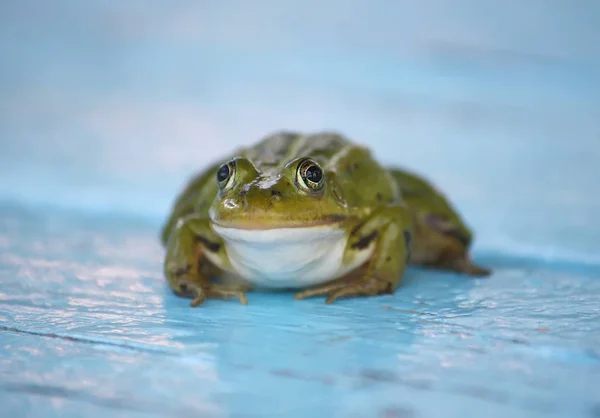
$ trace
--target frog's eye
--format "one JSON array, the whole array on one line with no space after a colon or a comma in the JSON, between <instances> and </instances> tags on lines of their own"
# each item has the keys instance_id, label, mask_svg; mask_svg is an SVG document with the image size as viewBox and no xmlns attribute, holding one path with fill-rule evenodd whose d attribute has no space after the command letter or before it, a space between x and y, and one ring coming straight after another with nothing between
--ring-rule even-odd
<instances>
[{"instance_id":1,"label":"frog's eye","mask_svg":"<svg viewBox=\"0 0 600 418\"><path fill-rule=\"evenodd\" d=\"M216 179L220 189L223 190L231 186L233 181L235 170L235 164L233 160L220 166L216 174Z\"/></svg>"},{"instance_id":2,"label":"frog's eye","mask_svg":"<svg viewBox=\"0 0 600 418\"><path fill-rule=\"evenodd\" d=\"M316 162L312 160L308 159L302 162L298 167L297 175L299 183L309 190L314 192L319 191L323 188L324 184L324 174L322 170Z\"/></svg>"}]
</instances>

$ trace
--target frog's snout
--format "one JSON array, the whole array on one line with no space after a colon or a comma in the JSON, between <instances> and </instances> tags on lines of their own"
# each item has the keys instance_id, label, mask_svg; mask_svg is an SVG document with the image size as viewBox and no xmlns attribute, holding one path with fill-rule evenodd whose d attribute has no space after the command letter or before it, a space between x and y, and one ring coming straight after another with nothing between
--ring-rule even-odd
<instances>
[{"instance_id":1,"label":"frog's snout","mask_svg":"<svg viewBox=\"0 0 600 418\"><path fill-rule=\"evenodd\" d=\"M254 188L250 190L243 196L241 196L242 201L241 205L245 210L252 211L259 209L265 209L270 208L275 204L281 201L285 195L281 187L272 187L274 188L264 189Z\"/></svg>"},{"instance_id":2,"label":"frog's snout","mask_svg":"<svg viewBox=\"0 0 600 418\"><path fill-rule=\"evenodd\" d=\"M256 187L248 187L241 190L237 193L231 193L220 202L218 211L221 218L241 216L245 217L254 214L268 212L274 209L272 207L286 197L282 187L274 187L267 189L263 189Z\"/></svg>"}]
</instances>

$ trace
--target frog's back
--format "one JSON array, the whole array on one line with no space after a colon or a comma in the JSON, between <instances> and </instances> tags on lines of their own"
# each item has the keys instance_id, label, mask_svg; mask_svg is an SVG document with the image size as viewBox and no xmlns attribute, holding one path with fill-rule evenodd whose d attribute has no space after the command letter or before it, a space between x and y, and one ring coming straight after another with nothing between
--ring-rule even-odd
<instances>
[{"instance_id":1,"label":"frog's back","mask_svg":"<svg viewBox=\"0 0 600 418\"><path fill-rule=\"evenodd\" d=\"M319 133L310 135L306 135L296 132L280 132L267 136L254 146L244 149L240 154L249 159L256 167L259 172L263 172L271 170L280 170L291 161L298 158L309 157L315 160L326 170L328 164L341 149L352 145L349 141L340 135L333 133Z\"/></svg>"},{"instance_id":2,"label":"frog's back","mask_svg":"<svg viewBox=\"0 0 600 418\"><path fill-rule=\"evenodd\" d=\"M455 209L445 195L440 192L432 183L423 177L404 169L393 167L388 170L397 183L405 201L416 210L433 214L438 214L442 215L458 225L462 225L462 221L459 217Z\"/></svg>"}]
</instances>

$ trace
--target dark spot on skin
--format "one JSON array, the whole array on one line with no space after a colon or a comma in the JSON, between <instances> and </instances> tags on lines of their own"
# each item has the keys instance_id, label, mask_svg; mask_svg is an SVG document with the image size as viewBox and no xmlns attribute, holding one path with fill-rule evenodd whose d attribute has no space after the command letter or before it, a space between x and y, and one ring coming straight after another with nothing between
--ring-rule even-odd
<instances>
[{"instance_id":1,"label":"dark spot on skin","mask_svg":"<svg viewBox=\"0 0 600 418\"><path fill-rule=\"evenodd\" d=\"M458 227L452 226L449 220L445 217L441 215L431 214L426 217L426 224L436 231L446 236L454 238L458 241L465 247L469 247L471 243L471 237L463 231L461 231Z\"/></svg>"},{"instance_id":2,"label":"dark spot on skin","mask_svg":"<svg viewBox=\"0 0 600 418\"><path fill-rule=\"evenodd\" d=\"M273 197L278 196L276 197L281 197L282 195L282 193L276 190L271 190L271 196Z\"/></svg>"},{"instance_id":3,"label":"dark spot on skin","mask_svg":"<svg viewBox=\"0 0 600 418\"><path fill-rule=\"evenodd\" d=\"M191 264L190 266L189 264L184 267L179 268L175 270L174 275L177 279L178 278L188 273L191 269Z\"/></svg>"},{"instance_id":4,"label":"dark spot on skin","mask_svg":"<svg viewBox=\"0 0 600 418\"><path fill-rule=\"evenodd\" d=\"M363 249L367 248L372 241L378 236L378 231L374 231L369 234L369 235L362 237L355 243L351 245L351 248L356 249Z\"/></svg>"},{"instance_id":5,"label":"dark spot on skin","mask_svg":"<svg viewBox=\"0 0 600 418\"><path fill-rule=\"evenodd\" d=\"M359 169L359 165L358 163L354 163L352 167L353 167L354 171L355 170Z\"/></svg>"},{"instance_id":6,"label":"dark spot on skin","mask_svg":"<svg viewBox=\"0 0 600 418\"><path fill-rule=\"evenodd\" d=\"M411 254L412 236L411 232L407 230L404 230L403 233L405 242L406 250L406 258L407 262L409 258Z\"/></svg>"},{"instance_id":7,"label":"dark spot on skin","mask_svg":"<svg viewBox=\"0 0 600 418\"><path fill-rule=\"evenodd\" d=\"M344 215L330 215L328 218L333 222L340 222L345 220L348 218Z\"/></svg>"},{"instance_id":8,"label":"dark spot on skin","mask_svg":"<svg viewBox=\"0 0 600 418\"><path fill-rule=\"evenodd\" d=\"M215 253L219 251L221 247L221 245L222 244L213 242L199 235L196 236L196 241L201 243L211 252L215 252Z\"/></svg>"},{"instance_id":9,"label":"dark spot on skin","mask_svg":"<svg viewBox=\"0 0 600 418\"><path fill-rule=\"evenodd\" d=\"M425 195L426 194L417 190L412 190L402 189L401 192L404 197L416 197Z\"/></svg>"},{"instance_id":10,"label":"dark spot on skin","mask_svg":"<svg viewBox=\"0 0 600 418\"><path fill-rule=\"evenodd\" d=\"M353 235L355 235L358 231L364 224L366 222L362 222L353 227L350 234Z\"/></svg>"},{"instance_id":11,"label":"dark spot on skin","mask_svg":"<svg viewBox=\"0 0 600 418\"><path fill-rule=\"evenodd\" d=\"M382 293L385 294L392 294L394 290L391 282L388 282L386 287L383 291Z\"/></svg>"},{"instance_id":12,"label":"dark spot on skin","mask_svg":"<svg viewBox=\"0 0 600 418\"><path fill-rule=\"evenodd\" d=\"M184 282L179 284L179 296L186 297L193 297L196 295L195 294L191 288L189 287L187 283Z\"/></svg>"},{"instance_id":13,"label":"dark spot on skin","mask_svg":"<svg viewBox=\"0 0 600 418\"><path fill-rule=\"evenodd\" d=\"M386 258L386 262L392 261L390 260L393 259L389 256Z\"/></svg>"},{"instance_id":14,"label":"dark spot on skin","mask_svg":"<svg viewBox=\"0 0 600 418\"><path fill-rule=\"evenodd\" d=\"M467 236L466 236L458 230L452 230L446 233L446 235L454 238L460 242L464 247L469 247L471 243L471 238Z\"/></svg>"},{"instance_id":15,"label":"dark spot on skin","mask_svg":"<svg viewBox=\"0 0 600 418\"><path fill-rule=\"evenodd\" d=\"M383 197L381 193L377 193L376 197L378 201L380 201L384 198Z\"/></svg>"}]
</instances>

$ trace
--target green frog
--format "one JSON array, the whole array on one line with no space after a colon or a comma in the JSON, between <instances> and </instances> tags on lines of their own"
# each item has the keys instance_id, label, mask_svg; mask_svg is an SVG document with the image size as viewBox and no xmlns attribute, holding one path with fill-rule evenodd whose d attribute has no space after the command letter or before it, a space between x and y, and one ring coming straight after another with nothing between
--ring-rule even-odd
<instances>
[{"instance_id":1,"label":"green frog","mask_svg":"<svg viewBox=\"0 0 600 418\"><path fill-rule=\"evenodd\" d=\"M323 296L329 304L340 298L363 297L393 293L399 285L408 263L475 276L487 276L491 271L473 264L468 253L473 235L445 197L425 180L409 172L381 165L367 148L335 132L320 132L309 134L282 131L267 136L253 146L239 149L192 178L176 200L170 217L162 230L162 241L166 248L164 272L169 285L177 295L193 299L190 306L200 306L205 300L235 298L247 305L246 293L254 289L295 289L295 299Z\"/></svg>"}]
</instances>

